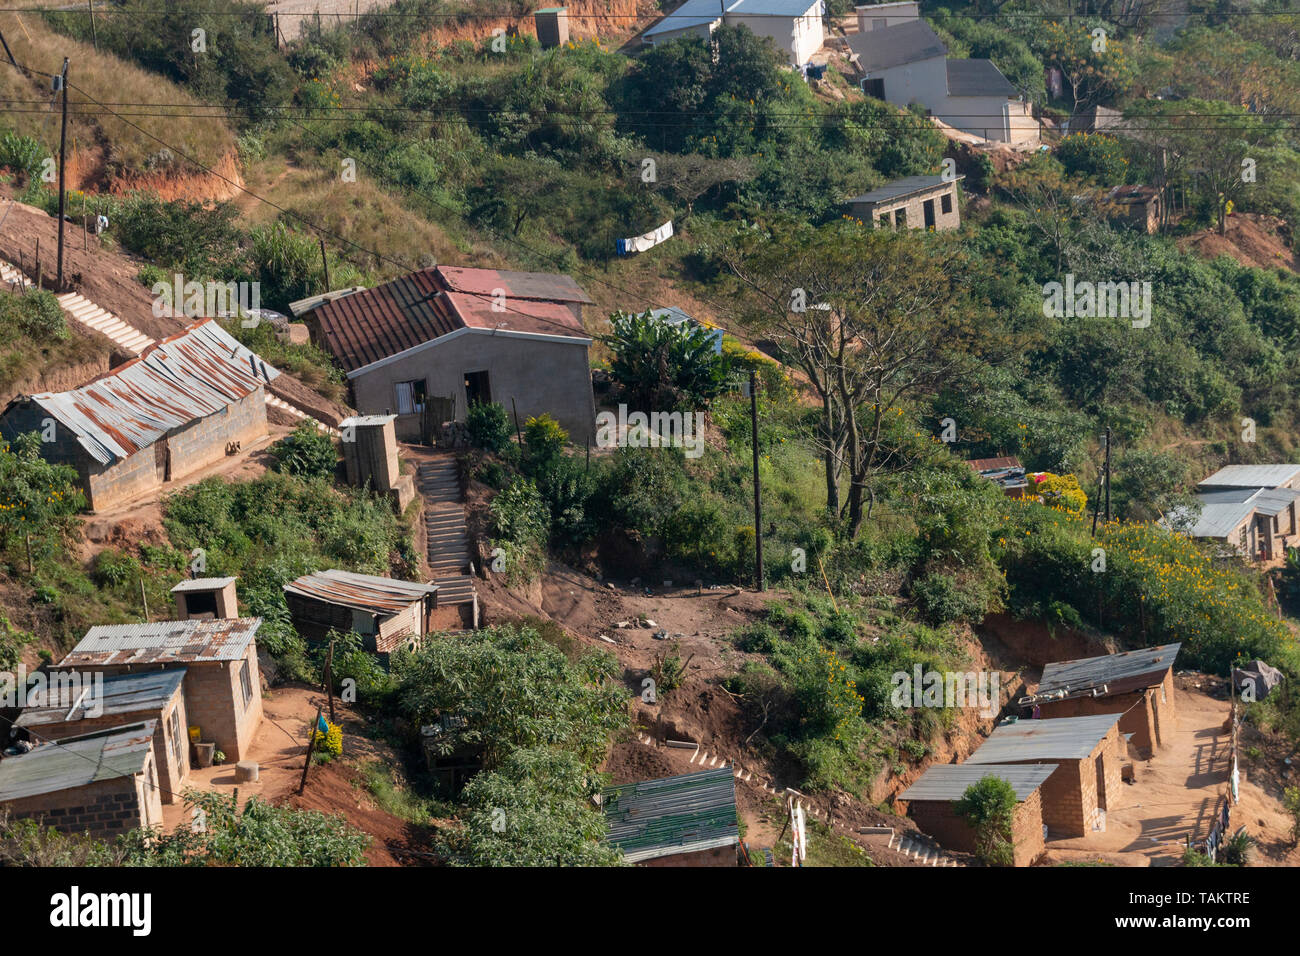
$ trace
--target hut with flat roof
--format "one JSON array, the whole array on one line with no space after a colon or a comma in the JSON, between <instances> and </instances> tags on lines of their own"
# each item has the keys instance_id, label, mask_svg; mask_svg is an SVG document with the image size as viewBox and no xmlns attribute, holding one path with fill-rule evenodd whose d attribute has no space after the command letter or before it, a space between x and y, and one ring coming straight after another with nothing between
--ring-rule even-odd
<instances>
[{"instance_id":1,"label":"hut with flat roof","mask_svg":"<svg viewBox=\"0 0 1300 956\"><path fill-rule=\"evenodd\" d=\"M907 811L919 828L952 850L975 853L977 835L967 822L956 813L955 806L971 786L990 776L1006 781L1013 787L1017 801L1012 820L1013 861L1015 866L1030 866L1045 850L1041 788L1056 769L1056 764L937 764L929 767L918 780L896 798L907 804Z\"/></svg>"}]
</instances>

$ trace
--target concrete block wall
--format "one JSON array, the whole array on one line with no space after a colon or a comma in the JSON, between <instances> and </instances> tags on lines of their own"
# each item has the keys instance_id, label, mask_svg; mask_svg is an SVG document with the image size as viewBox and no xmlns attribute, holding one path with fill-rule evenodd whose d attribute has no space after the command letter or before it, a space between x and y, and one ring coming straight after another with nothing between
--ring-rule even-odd
<instances>
[{"instance_id":1,"label":"concrete block wall","mask_svg":"<svg viewBox=\"0 0 1300 956\"><path fill-rule=\"evenodd\" d=\"M156 785L150 800L147 792L146 773L130 777L113 778L80 787L10 801L4 805L14 819L35 819L43 825L67 834L88 834L99 837L111 838L133 829L162 822L162 812ZM153 766L150 754L148 766Z\"/></svg>"},{"instance_id":2,"label":"concrete block wall","mask_svg":"<svg viewBox=\"0 0 1300 956\"><path fill-rule=\"evenodd\" d=\"M955 183L946 188L907 197L900 201L850 204L850 213L865 223L878 228L895 228L897 210L905 210L906 227L910 229L925 228L924 206L926 202L932 202L935 220L934 227L937 231L956 229L960 224L959 198ZM949 196L950 210L944 213L941 196ZM887 221L881 222L882 216Z\"/></svg>"},{"instance_id":3,"label":"concrete block wall","mask_svg":"<svg viewBox=\"0 0 1300 956\"><path fill-rule=\"evenodd\" d=\"M1056 719L1110 713L1122 713L1119 723L1120 733L1132 734L1131 743L1135 750L1145 759L1151 757L1156 739L1155 719L1150 704L1151 693L1144 690L1101 697L1083 697L1040 704L1042 719ZM1153 693L1158 696L1158 689Z\"/></svg>"}]
</instances>

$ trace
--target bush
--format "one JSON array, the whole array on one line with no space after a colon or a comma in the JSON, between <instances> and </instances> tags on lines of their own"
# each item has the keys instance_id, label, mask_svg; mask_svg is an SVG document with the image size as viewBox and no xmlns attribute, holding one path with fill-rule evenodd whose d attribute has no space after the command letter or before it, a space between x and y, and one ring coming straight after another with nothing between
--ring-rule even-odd
<instances>
[{"instance_id":1,"label":"bush","mask_svg":"<svg viewBox=\"0 0 1300 956\"><path fill-rule=\"evenodd\" d=\"M1014 848L1012 822L1017 800L1014 789L1010 783L1000 778L988 776L971 785L954 805L954 811L971 826L975 833L977 858L989 865L1004 866L1014 865Z\"/></svg>"},{"instance_id":2,"label":"bush","mask_svg":"<svg viewBox=\"0 0 1300 956\"><path fill-rule=\"evenodd\" d=\"M532 416L525 422L524 433L524 440L528 455L530 466L542 466L558 457L568 440L568 434L551 415Z\"/></svg>"},{"instance_id":3,"label":"bush","mask_svg":"<svg viewBox=\"0 0 1300 956\"><path fill-rule=\"evenodd\" d=\"M137 559L116 549L110 548L99 553L94 560L92 577L101 587L116 588L135 583L141 575L141 567Z\"/></svg>"},{"instance_id":4,"label":"bush","mask_svg":"<svg viewBox=\"0 0 1300 956\"><path fill-rule=\"evenodd\" d=\"M343 735L341 726L320 718L326 723L327 729L324 733L317 727L313 733L314 748L313 753L317 756L324 756L327 760L342 755Z\"/></svg>"},{"instance_id":5,"label":"bush","mask_svg":"<svg viewBox=\"0 0 1300 956\"><path fill-rule=\"evenodd\" d=\"M70 333L62 310L55 295L47 291L36 289L28 289L21 298L21 305L19 313L19 325L23 332L38 342L53 340L66 340Z\"/></svg>"},{"instance_id":6,"label":"bush","mask_svg":"<svg viewBox=\"0 0 1300 956\"><path fill-rule=\"evenodd\" d=\"M966 621L977 624L983 620L989 609L989 596L976 580L962 580L951 574L940 572L929 572L912 586L912 595L926 620L930 623L936 625Z\"/></svg>"},{"instance_id":7,"label":"bush","mask_svg":"<svg viewBox=\"0 0 1300 956\"><path fill-rule=\"evenodd\" d=\"M469 440L475 446L494 453L501 451L510 444L512 429L506 409L501 404L476 402L468 409L466 422Z\"/></svg>"},{"instance_id":8,"label":"bush","mask_svg":"<svg viewBox=\"0 0 1300 956\"><path fill-rule=\"evenodd\" d=\"M0 135L0 167L7 167L16 173L23 183L35 178L40 171L43 161L49 154L39 141L7 131Z\"/></svg>"},{"instance_id":9,"label":"bush","mask_svg":"<svg viewBox=\"0 0 1300 956\"><path fill-rule=\"evenodd\" d=\"M1118 140L1101 134L1077 133L1065 137L1058 146L1054 155L1062 164L1068 174L1082 176L1101 186L1122 185L1126 180L1128 163Z\"/></svg>"},{"instance_id":10,"label":"bush","mask_svg":"<svg viewBox=\"0 0 1300 956\"><path fill-rule=\"evenodd\" d=\"M338 463L338 455L334 439L327 433L319 429L313 421L302 421L292 434L274 445L271 450L276 470L304 479L333 479Z\"/></svg>"}]
</instances>

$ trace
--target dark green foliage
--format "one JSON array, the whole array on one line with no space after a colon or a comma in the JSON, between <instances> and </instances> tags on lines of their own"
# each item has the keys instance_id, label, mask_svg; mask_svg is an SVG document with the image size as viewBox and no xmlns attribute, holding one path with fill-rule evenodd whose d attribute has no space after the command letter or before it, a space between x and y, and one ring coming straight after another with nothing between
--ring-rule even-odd
<instances>
[{"instance_id":1,"label":"dark green foliage","mask_svg":"<svg viewBox=\"0 0 1300 956\"><path fill-rule=\"evenodd\" d=\"M631 411L645 412L683 410L693 411L705 406L722 388L726 372L726 362L713 351L713 330L686 322L675 325L655 318L648 311L640 315L615 314L611 319L612 332L604 339L614 354L610 369L612 377L622 387L622 396Z\"/></svg>"},{"instance_id":2,"label":"dark green foliage","mask_svg":"<svg viewBox=\"0 0 1300 956\"><path fill-rule=\"evenodd\" d=\"M333 480L338 463L338 451L333 437L319 428L313 421L303 421L297 426L292 434L271 447L271 452L276 470L303 479L318 479Z\"/></svg>"},{"instance_id":3,"label":"dark green foliage","mask_svg":"<svg viewBox=\"0 0 1300 956\"><path fill-rule=\"evenodd\" d=\"M1013 864L1014 847L1012 828L1013 817L1017 801L1014 789L1010 783L997 777L989 776L970 786L954 805L954 811L970 825L976 836L976 856L986 864L1000 866L1009 866Z\"/></svg>"},{"instance_id":4,"label":"dark green foliage","mask_svg":"<svg viewBox=\"0 0 1300 956\"><path fill-rule=\"evenodd\" d=\"M505 449L510 443L513 431L506 409L501 404L476 402L468 409L466 422L469 438L472 444L487 451L496 453Z\"/></svg>"}]
</instances>

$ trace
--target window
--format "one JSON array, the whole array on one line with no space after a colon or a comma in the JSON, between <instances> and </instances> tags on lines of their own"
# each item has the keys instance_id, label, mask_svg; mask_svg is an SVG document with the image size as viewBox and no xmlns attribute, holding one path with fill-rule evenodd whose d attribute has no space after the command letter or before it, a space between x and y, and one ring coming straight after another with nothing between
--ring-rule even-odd
<instances>
[{"instance_id":1,"label":"window","mask_svg":"<svg viewBox=\"0 0 1300 956\"><path fill-rule=\"evenodd\" d=\"M249 671L249 665L247 660L243 660L241 664L239 676L244 708L247 709L253 699L253 695Z\"/></svg>"},{"instance_id":2,"label":"window","mask_svg":"<svg viewBox=\"0 0 1300 956\"><path fill-rule=\"evenodd\" d=\"M424 412L426 394L426 384L423 379L396 383L397 414L415 414Z\"/></svg>"},{"instance_id":3,"label":"window","mask_svg":"<svg viewBox=\"0 0 1300 956\"><path fill-rule=\"evenodd\" d=\"M944 214L951 214L953 207L951 194L945 193L940 197L941 201L941 212Z\"/></svg>"},{"instance_id":4,"label":"window","mask_svg":"<svg viewBox=\"0 0 1300 956\"><path fill-rule=\"evenodd\" d=\"M907 212L906 208L899 208L894 212L895 227L900 228L907 228Z\"/></svg>"}]
</instances>

